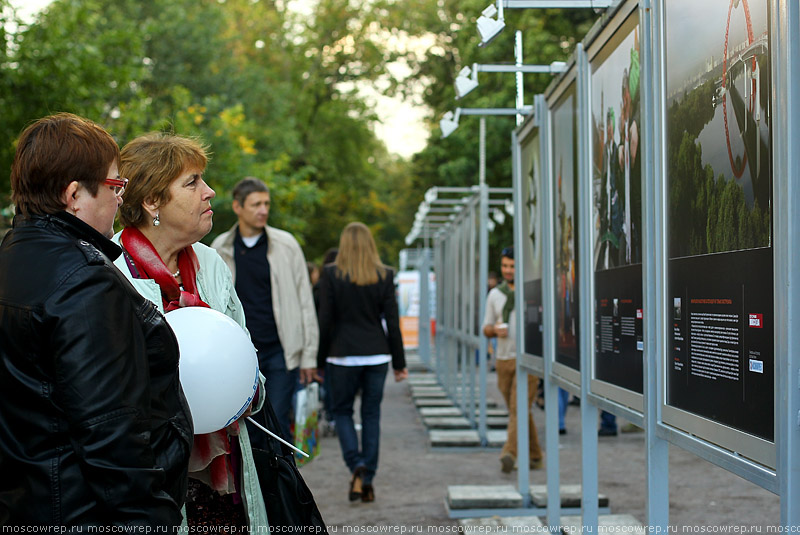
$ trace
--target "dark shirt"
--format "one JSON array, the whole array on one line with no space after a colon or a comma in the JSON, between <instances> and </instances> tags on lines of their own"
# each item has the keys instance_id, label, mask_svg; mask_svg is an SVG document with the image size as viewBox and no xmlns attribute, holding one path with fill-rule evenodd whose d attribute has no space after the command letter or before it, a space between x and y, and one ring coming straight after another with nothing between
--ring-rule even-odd
<instances>
[{"instance_id":1,"label":"dark shirt","mask_svg":"<svg viewBox=\"0 0 800 535\"><path fill-rule=\"evenodd\" d=\"M278 334L273 310L270 271L270 266L267 258L268 246L267 234L263 232L258 241L253 247L247 247L241 237L237 226L234 242L234 254L236 269L236 291L243 305L247 327L250 333L252 341L258 351L259 365L265 370L283 364L283 351Z\"/></svg>"}]
</instances>

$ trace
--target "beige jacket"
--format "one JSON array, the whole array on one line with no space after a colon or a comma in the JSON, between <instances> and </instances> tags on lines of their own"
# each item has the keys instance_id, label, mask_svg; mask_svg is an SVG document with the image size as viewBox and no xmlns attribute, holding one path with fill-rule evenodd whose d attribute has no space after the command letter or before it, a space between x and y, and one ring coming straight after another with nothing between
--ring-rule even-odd
<instances>
[{"instance_id":1,"label":"beige jacket","mask_svg":"<svg viewBox=\"0 0 800 535\"><path fill-rule=\"evenodd\" d=\"M270 267L270 279L273 310L279 338L284 351L287 369L302 368L315 368L319 341L319 331L314 301L305 258L297 240L289 232L267 226L268 251L267 257ZM235 285L236 269L234 258L234 243L236 224L228 231L218 236L211 245L219 254L228 266L233 276Z\"/></svg>"}]
</instances>

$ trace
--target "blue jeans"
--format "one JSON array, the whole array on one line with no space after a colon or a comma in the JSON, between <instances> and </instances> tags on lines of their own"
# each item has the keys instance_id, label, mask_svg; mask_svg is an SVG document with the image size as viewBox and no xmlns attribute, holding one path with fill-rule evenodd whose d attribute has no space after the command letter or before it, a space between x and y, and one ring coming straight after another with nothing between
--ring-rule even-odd
<instances>
[{"instance_id":1,"label":"blue jeans","mask_svg":"<svg viewBox=\"0 0 800 535\"><path fill-rule=\"evenodd\" d=\"M332 412L344 461L352 473L359 467L365 467L363 479L364 484L371 484L377 470L379 449L380 429L380 406L389 363L379 365L363 366L343 366L329 363L327 376L332 400ZM353 419L353 408L355 396L361 390L361 448L359 442Z\"/></svg>"},{"instance_id":2,"label":"blue jeans","mask_svg":"<svg viewBox=\"0 0 800 535\"><path fill-rule=\"evenodd\" d=\"M616 417L615 415L605 411L601 411L600 417L601 423L600 428L603 429L616 432L617 430Z\"/></svg>"},{"instance_id":3,"label":"blue jeans","mask_svg":"<svg viewBox=\"0 0 800 535\"><path fill-rule=\"evenodd\" d=\"M287 370L281 353L282 368L276 365L261 368L261 372L265 377L266 394L273 407L280 424L280 435L290 443L295 443L291 434L291 419L293 398L299 378L299 368ZM263 449L267 449L267 435L247 421L248 431L252 446ZM251 416L255 420L266 427L266 421L263 411Z\"/></svg>"},{"instance_id":4,"label":"blue jeans","mask_svg":"<svg viewBox=\"0 0 800 535\"><path fill-rule=\"evenodd\" d=\"M564 389L559 387L558 392L558 412L559 430L565 430L565 415L568 405L569 397L569 393Z\"/></svg>"}]
</instances>

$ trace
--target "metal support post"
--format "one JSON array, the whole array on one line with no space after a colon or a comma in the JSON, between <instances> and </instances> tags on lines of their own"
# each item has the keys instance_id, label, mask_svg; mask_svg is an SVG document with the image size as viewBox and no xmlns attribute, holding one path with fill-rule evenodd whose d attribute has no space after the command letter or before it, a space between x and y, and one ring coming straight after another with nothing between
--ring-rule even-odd
<instances>
[{"instance_id":1,"label":"metal support post","mask_svg":"<svg viewBox=\"0 0 800 535\"><path fill-rule=\"evenodd\" d=\"M515 75L516 80L516 105L517 109L522 109L524 102L524 97L523 76L521 71L517 71ZM522 32L518 30L515 33L515 55L516 67L520 68L523 64ZM516 125L518 126L522 124L524 117L520 114L516 114Z\"/></svg>"},{"instance_id":2,"label":"metal support post","mask_svg":"<svg viewBox=\"0 0 800 535\"><path fill-rule=\"evenodd\" d=\"M468 325L467 333L472 341L477 336L480 341L480 332L475 333L476 326L480 331L480 320L477 308L478 297L476 294L478 290L476 282L478 275L476 267L477 253L476 255L477 233L476 229L477 215L472 208L467 228L468 236L468 265L467 278L470 290L469 296ZM469 409L466 417L474 428L477 420L475 414L478 405L478 401L475 396L476 388L476 372L480 374L479 363L475 360L480 358L480 342L476 345L469 343L469 354L470 370L468 386L469 390ZM479 395L485 398L487 392L481 391Z\"/></svg>"},{"instance_id":3,"label":"metal support post","mask_svg":"<svg viewBox=\"0 0 800 535\"><path fill-rule=\"evenodd\" d=\"M558 421L558 387L552 380L556 349L555 330L555 258L554 213L554 198L552 152L552 130L551 117L543 96L539 94L536 98L537 113L542 125L540 132L540 152L542 160L542 225L541 229L542 241L543 347L546 441L547 505L546 524L552 533L559 529L561 512L560 501L560 475Z\"/></svg>"},{"instance_id":4,"label":"metal support post","mask_svg":"<svg viewBox=\"0 0 800 535\"><path fill-rule=\"evenodd\" d=\"M582 44L578 44L576 53L577 61L577 124L578 162L576 167L577 181L578 209L576 227L578 231L578 259L577 274L580 304L579 311L580 333L579 337L581 409L582 434L581 438L582 450L582 516L584 529L598 530L598 498L598 424L597 407L590 402L589 398L594 350L594 305L594 277L592 247L593 232L591 215L592 211L591 148L591 126L589 118L589 111L591 104L589 88L589 69L588 60Z\"/></svg>"},{"instance_id":5,"label":"metal support post","mask_svg":"<svg viewBox=\"0 0 800 535\"><path fill-rule=\"evenodd\" d=\"M431 365L430 306L430 288L429 281L430 267L429 248L422 248L422 259L418 266L420 290L419 325L418 330L419 334L418 339L419 354L422 361L429 369Z\"/></svg>"},{"instance_id":6,"label":"metal support post","mask_svg":"<svg viewBox=\"0 0 800 535\"><path fill-rule=\"evenodd\" d=\"M776 34L772 41L772 60L775 74L773 91L775 111L774 116L773 154L775 154L774 231L775 306L776 314L775 347L777 384L775 392L777 464L781 502L780 527L790 530L800 526L800 345L800 322L794 312L800 310L800 255L798 251L797 238L800 227L800 159L797 148L800 137L800 68L797 63L800 56L800 7L796 0L783 0L771 3L773 26Z\"/></svg>"},{"instance_id":7,"label":"metal support post","mask_svg":"<svg viewBox=\"0 0 800 535\"><path fill-rule=\"evenodd\" d=\"M479 185L486 185L486 116L480 116L479 137Z\"/></svg>"},{"instance_id":8,"label":"metal support post","mask_svg":"<svg viewBox=\"0 0 800 535\"><path fill-rule=\"evenodd\" d=\"M483 181L479 186L479 236L478 245L479 273L478 278L480 317L485 313L488 284L487 278L488 272L488 230L487 223L489 215L489 194L487 185ZM478 427L481 446L488 446L487 419L487 402L485 394L487 390L487 359L488 339L480 333L479 375L481 396L479 406L479 423Z\"/></svg>"},{"instance_id":9,"label":"metal support post","mask_svg":"<svg viewBox=\"0 0 800 535\"><path fill-rule=\"evenodd\" d=\"M644 121L649 127L643 134L643 221L652 222L645 226L643 265L644 350L643 374L646 486L646 513L648 526L666 531L669 523L668 442L655 434L660 419L660 405L663 374L660 364L660 356L666 349L664 306L658 305L666 302L665 266L666 262L664 191L663 172L662 139L663 109L655 104L660 101L663 90L662 60L660 56L663 46L660 18L654 15L650 0L644 0L639 8L641 39L641 95L642 117L653 117L652 121Z\"/></svg>"},{"instance_id":10,"label":"metal support post","mask_svg":"<svg viewBox=\"0 0 800 535\"><path fill-rule=\"evenodd\" d=\"M513 228L513 242L515 253L515 263L514 292L516 363L517 391L517 417L518 439L517 455L518 469L518 490L522 497L524 507L529 507L531 502L530 491L530 462L529 425L528 420L531 407L528 401L528 371L521 366L522 361L521 356L524 352L525 299L524 292L525 255L523 253L522 204L521 191L520 150L516 132L512 132L511 138L512 160L512 181L514 213Z\"/></svg>"}]
</instances>

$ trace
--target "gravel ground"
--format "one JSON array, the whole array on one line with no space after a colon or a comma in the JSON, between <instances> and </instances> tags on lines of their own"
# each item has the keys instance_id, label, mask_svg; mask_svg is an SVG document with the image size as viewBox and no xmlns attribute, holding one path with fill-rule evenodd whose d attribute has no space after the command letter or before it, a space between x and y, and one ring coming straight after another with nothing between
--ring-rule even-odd
<instances>
[{"instance_id":1,"label":"gravel ground","mask_svg":"<svg viewBox=\"0 0 800 535\"><path fill-rule=\"evenodd\" d=\"M517 485L516 473L505 474L500 471L499 450L453 452L431 451L425 428L411 398L408 382L395 383L391 375L387 379L382 409L382 431L379 469L375 479L376 501L368 504L348 501L349 473L342 459L337 437L322 436L320 457L301 469L331 532L385 532L370 526L397 526L397 534L418 525L421 533L454 532L458 523L448 517L445 506L447 488L451 485ZM670 524L676 526L678 534L715 531L720 526L766 527L779 525L780 503L778 496L671 445L669 466L670 490ZM644 433L622 433L615 437L599 438L599 491L609 496L611 512L629 514L645 522ZM578 407L570 407L567 413L567 435L560 437L560 474L562 484L580 483L580 412ZM544 411L534 407L534 418L544 444ZM545 470L531 471L531 484L546 484ZM496 378L493 373L489 379L491 398L502 400L495 388Z\"/></svg>"}]
</instances>

